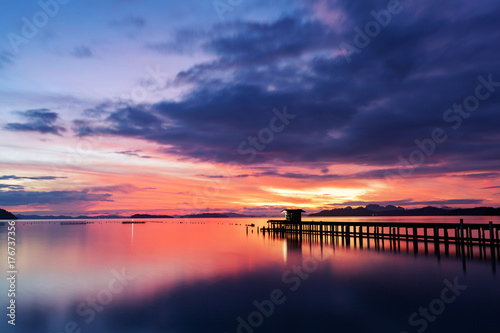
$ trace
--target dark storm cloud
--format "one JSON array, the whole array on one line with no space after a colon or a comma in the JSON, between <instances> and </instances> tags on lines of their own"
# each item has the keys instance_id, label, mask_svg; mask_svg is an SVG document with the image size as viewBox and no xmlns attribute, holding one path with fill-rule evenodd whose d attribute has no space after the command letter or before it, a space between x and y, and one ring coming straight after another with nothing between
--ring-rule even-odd
<instances>
[{"instance_id":1,"label":"dark storm cloud","mask_svg":"<svg viewBox=\"0 0 500 333\"><path fill-rule=\"evenodd\" d=\"M336 6L346 17L343 28L336 28L303 13L283 17L273 22L234 22L213 27L212 33L194 37L204 51L216 57L208 62L202 62L178 74L176 83L190 82L195 87L180 101L165 101L150 105L117 106L102 122L79 120L73 125L77 134L83 136L99 133L139 138L163 145L166 153L207 161L249 163L250 153L238 153L238 146L269 126L275 108L281 111L285 108L295 116L256 156L252 163L270 162L279 163L301 162L354 163L367 165L390 166L400 162L399 156L407 160L412 152L420 149L417 141L432 148L412 176L445 172L458 166L464 171L485 171L479 177L487 177L488 171L483 165L488 165L497 170L499 151L498 129L500 100L500 71L499 44L493 41L500 39L499 4L483 0L486 10L471 5L466 1L446 1L442 3L405 3L404 9L358 54L353 54L350 65L339 51L341 42L353 43L356 26L363 28L373 18L369 11L386 8L386 2L362 2L339 1ZM452 121L443 119L445 111L474 93L481 82L479 76L494 83L481 91L490 93L489 97L480 103L478 111ZM443 144L428 143L435 128L442 128L447 138ZM338 176L326 174L321 176L288 174L289 178L334 178ZM367 173L366 177L383 177L388 168Z\"/></svg>"},{"instance_id":2,"label":"dark storm cloud","mask_svg":"<svg viewBox=\"0 0 500 333\"><path fill-rule=\"evenodd\" d=\"M34 204L57 204L75 202L88 202L111 201L111 194L105 194L89 193L89 190L77 191L51 191L47 192L31 191L18 190L14 191L0 191L0 205L5 206L18 206Z\"/></svg>"},{"instance_id":3,"label":"dark storm cloud","mask_svg":"<svg viewBox=\"0 0 500 333\"><path fill-rule=\"evenodd\" d=\"M316 20L305 20L298 17L287 16L270 23L264 23L244 22L226 25L219 28L215 36L205 44L205 48L218 55L223 63L230 64L251 65L273 63L286 58L297 57L318 50L325 50L335 45L336 35L333 30Z\"/></svg>"},{"instance_id":4,"label":"dark storm cloud","mask_svg":"<svg viewBox=\"0 0 500 333\"><path fill-rule=\"evenodd\" d=\"M44 134L52 134L59 135L66 130L65 128L54 124L59 119L58 113L51 111L47 109L37 109L33 110L29 110L21 112L14 112L27 120L28 121L24 123L9 123L5 125L5 129L15 131L27 131L38 132Z\"/></svg>"}]
</instances>

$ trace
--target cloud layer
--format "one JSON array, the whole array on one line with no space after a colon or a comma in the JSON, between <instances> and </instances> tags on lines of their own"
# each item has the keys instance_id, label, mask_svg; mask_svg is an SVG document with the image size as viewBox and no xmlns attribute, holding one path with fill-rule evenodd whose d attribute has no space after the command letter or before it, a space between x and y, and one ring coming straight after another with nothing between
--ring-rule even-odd
<instances>
[{"instance_id":1,"label":"cloud layer","mask_svg":"<svg viewBox=\"0 0 500 333\"><path fill-rule=\"evenodd\" d=\"M420 150L418 142L426 144L436 128L442 128L446 141L430 147L435 152L424 158L420 166L426 168L447 168L459 164L467 171L477 170L479 165L498 165L499 151L497 125L499 119L500 94L495 86L486 100L482 101L477 111L466 116L453 112L445 119L445 112L474 93L480 83L479 76L500 83L500 63L493 40L500 38L500 24L496 18L500 5L488 1L489 10L471 9L467 1L454 2L452 15L436 11L437 5L429 3L405 4L403 10L358 54L352 55L352 62L348 64L339 46L342 42L354 45L355 27L363 27L374 19L370 12L384 9L384 2L358 2L337 1L327 10L341 13L344 18L342 28L324 21L314 13L315 4L305 8L298 14L285 16L270 22L238 21L215 26L207 34L179 31L180 36L190 35L189 39L178 38L164 47L181 50L194 40L200 45L200 50L212 56L212 60L199 63L177 74L175 85L192 85L193 89L179 101L162 101L155 104L118 105L99 122L91 119L80 119L74 123L74 131L81 136L101 134L141 139L161 144L165 153L206 161L248 163L251 154L245 149L237 150L244 141L249 142L242 147L250 149L250 136L267 142L257 141L255 163L271 162L278 163L353 163L377 166L394 165L400 162L400 156L408 161L414 150ZM270 139L268 129L275 114L273 110L286 108L295 118Z\"/></svg>"},{"instance_id":2,"label":"cloud layer","mask_svg":"<svg viewBox=\"0 0 500 333\"><path fill-rule=\"evenodd\" d=\"M20 116L25 119L26 119L26 123L6 123L5 129L13 131L17 131L38 132L42 134L50 134L61 135L61 132L65 132L67 130L63 127L55 124L59 117L58 113L51 111L47 109L35 109L19 112L15 112Z\"/></svg>"}]
</instances>

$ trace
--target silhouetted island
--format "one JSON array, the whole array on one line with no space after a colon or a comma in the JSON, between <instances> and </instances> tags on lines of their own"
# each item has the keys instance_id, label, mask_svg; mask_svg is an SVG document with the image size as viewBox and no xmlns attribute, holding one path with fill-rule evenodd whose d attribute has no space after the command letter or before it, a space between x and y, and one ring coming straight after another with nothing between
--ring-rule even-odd
<instances>
[{"instance_id":1,"label":"silhouetted island","mask_svg":"<svg viewBox=\"0 0 500 333\"><path fill-rule=\"evenodd\" d=\"M141 214L135 214L130 217L131 218L173 218L173 216L165 215L159 215Z\"/></svg>"},{"instance_id":2,"label":"silhouetted island","mask_svg":"<svg viewBox=\"0 0 500 333\"><path fill-rule=\"evenodd\" d=\"M199 214L193 214L180 216L180 218L228 218L229 216L224 214L216 213L203 213Z\"/></svg>"},{"instance_id":3,"label":"silhouetted island","mask_svg":"<svg viewBox=\"0 0 500 333\"><path fill-rule=\"evenodd\" d=\"M77 217L61 215L56 216L52 215L31 215L17 214L18 219L29 220L36 220L40 219L43 220L47 220L66 219L64 220L73 219L108 219L123 218L127 218L126 216L114 215L110 215L88 216L79 216Z\"/></svg>"},{"instance_id":4,"label":"silhouetted island","mask_svg":"<svg viewBox=\"0 0 500 333\"><path fill-rule=\"evenodd\" d=\"M17 217L13 214L3 209L0 209L0 219L4 219L9 220L17 219Z\"/></svg>"},{"instance_id":5,"label":"silhouetted island","mask_svg":"<svg viewBox=\"0 0 500 333\"><path fill-rule=\"evenodd\" d=\"M360 207L354 208L350 207L342 208L338 208L330 210L326 210L316 213L309 214L309 216L464 216L500 216L500 208L486 207L464 208L455 209L447 208L441 208L430 206L414 209L408 209L398 206L383 206L371 204L364 207Z\"/></svg>"}]
</instances>

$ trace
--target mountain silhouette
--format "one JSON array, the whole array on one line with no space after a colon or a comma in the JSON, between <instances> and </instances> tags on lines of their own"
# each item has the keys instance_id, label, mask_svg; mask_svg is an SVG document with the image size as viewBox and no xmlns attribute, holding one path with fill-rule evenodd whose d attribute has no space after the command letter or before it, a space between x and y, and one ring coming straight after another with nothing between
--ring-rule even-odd
<instances>
[{"instance_id":1,"label":"mountain silhouette","mask_svg":"<svg viewBox=\"0 0 500 333\"><path fill-rule=\"evenodd\" d=\"M160 215L142 214L135 214L130 217L132 218L173 218L173 216L165 215Z\"/></svg>"},{"instance_id":2,"label":"mountain silhouette","mask_svg":"<svg viewBox=\"0 0 500 333\"><path fill-rule=\"evenodd\" d=\"M17 219L17 217L11 213L3 209L0 209L0 219L5 219L10 220Z\"/></svg>"},{"instance_id":3,"label":"mountain silhouette","mask_svg":"<svg viewBox=\"0 0 500 333\"><path fill-rule=\"evenodd\" d=\"M463 215L474 216L500 216L500 208L486 207L465 208L451 209L447 207L445 208L441 208L430 206L414 209L406 209L402 207L397 207L389 205L385 207L371 204L364 207L359 207L355 208L349 207L326 210L316 213L309 214L309 216L459 216Z\"/></svg>"}]
</instances>

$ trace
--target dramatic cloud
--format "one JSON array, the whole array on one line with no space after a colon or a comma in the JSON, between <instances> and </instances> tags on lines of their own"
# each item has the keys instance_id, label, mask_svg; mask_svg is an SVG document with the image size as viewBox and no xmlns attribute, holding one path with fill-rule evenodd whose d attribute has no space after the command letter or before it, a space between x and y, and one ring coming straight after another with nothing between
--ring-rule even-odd
<instances>
[{"instance_id":1,"label":"dramatic cloud","mask_svg":"<svg viewBox=\"0 0 500 333\"><path fill-rule=\"evenodd\" d=\"M51 134L60 135L60 132L64 132L67 130L65 128L54 124L59 119L58 113L49 111L48 109L36 109L34 110L29 110L21 112L15 112L19 115L28 120L26 123L8 123L5 127L5 129L15 131L27 131L38 132L44 134Z\"/></svg>"},{"instance_id":2,"label":"dramatic cloud","mask_svg":"<svg viewBox=\"0 0 500 333\"><path fill-rule=\"evenodd\" d=\"M15 206L30 205L34 204L39 205L57 205L62 203L83 202L87 203L90 202L102 202L104 201L111 202L111 194L99 194L89 193L89 190L77 191L52 191L46 192L30 191L19 190L15 191L0 191L0 204L3 206Z\"/></svg>"},{"instance_id":3,"label":"dramatic cloud","mask_svg":"<svg viewBox=\"0 0 500 333\"><path fill-rule=\"evenodd\" d=\"M178 84L191 83L194 88L179 101L165 101L150 105L118 105L101 121L81 119L73 124L79 136L102 134L138 138L163 145L165 153L206 161L250 163L278 162L291 163L352 163L376 166L392 166L417 157L421 159L412 176L433 172L437 173L460 164L465 171L473 171L500 163L498 128L500 100L500 61L490 41L500 37L499 5L492 3L489 11L471 10L467 1L454 2L454 11L468 13L463 16L440 16L431 3L408 4L401 13L392 17L392 22L348 63L338 46L343 42L352 44L356 26L362 27L373 18L369 11L385 8L384 2L364 2L355 6L348 2L337 1L337 9L346 17L343 29L329 25L313 14L288 15L270 23L239 21L215 26L209 34L183 33L199 43L202 50L214 56L213 60L199 63L177 75ZM447 110L464 101L481 83L488 98L480 103L478 110L464 116ZM280 131L270 132L270 123L276 116L274 108L282 114L285 108L295 118L282 121L279 116L275 126L285 125ZM336 179L337 175L303 175L290 173L278 176L293 178ZM438 128L443 129L444 143L432 142L432 132ZM471 178L498 177L487 169L483 173L463 176ZM169 45L164 45L166 53L184 42L179 36ZM387 170L365 173L366 177L383 177ZM491 82L487 88L484 84L485 80Z\"/></svg>"},{"instance_id":4,"label":"dramatic cloud","mask_svg":"<svg viewBox=\"0 0 500 333\"><path fill-rule=\"evenodd\" d=\"M134 1L111 15L84 27L69 40L61 36L25 47L19 59L0 51L0 62L7 63L13 59L26 66L10 66L1 72L8 75L3 96L10 110L29 110L5 115L4 129L60 135L70 126L74 137L51 137L43 147L53 153L54 161L71 164L64 168L76 182L103 185L89 190L88 194L116 194L122 200L134 200L142 194L121 185L129 175L145 170L150 177L130 177L141 191L158 180L158 192L166 192L165 200L174 204L191 201L197 187L203 188L206 179L235 178L234 185L222 191L206 205L215 208L272 204L322 207L331 202L412 198L406 204L452 204L443 200L464 198L463 205L476 205L482 197L488 205L499 197L482 188L500 183L500 59L498 55L500 35L500 2L493 0L447 0L439 2L401 1L398 11L374 33L375 13L387 9L388 1L304 0L237 5L222 22L210 2L188 6L169 1L154 3ZM8 133L19 142L4 145L5 153L16 158L17 146L35 150L40 138L23 133ZM70 57L51 58L47 49L72 51L73 56L87 58L99 50L99 59L77 62ZM71 94L75 98L39 97L48 93ZM47 54L44 65L36 64L37 54ZM223 171L229 165L236 164L233 175ZM313 195L321 187L330 197ZM33 161L30 166L45 166L47 161ZM144 205L162 205L157 201L148 199ZM65 189L63 182L53 182L58 189ZM405 187L392 181L404 178ZM399 197L392 197L397 184Z\"/></svg>"}]
</instances>

